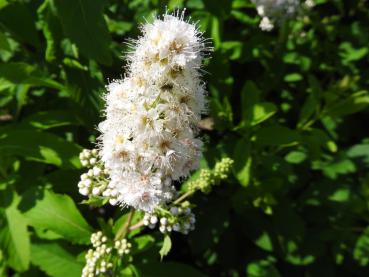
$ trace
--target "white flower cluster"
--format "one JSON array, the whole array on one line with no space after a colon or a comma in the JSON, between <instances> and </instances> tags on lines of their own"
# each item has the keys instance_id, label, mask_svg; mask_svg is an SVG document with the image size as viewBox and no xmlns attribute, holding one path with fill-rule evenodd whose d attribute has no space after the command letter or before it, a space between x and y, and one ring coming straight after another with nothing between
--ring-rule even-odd
<instances>
[{"instance_id":1,"label":"white flower cluster","mask_svg":"<svg viewBox=\"0 0 369 277\"><path fill-rule=\"evenodd\" d=\"M169 233L173 231L179 232L183 234L187 234L191 231L195 229L195 223L196 221L195 216L192 212L190 208L186 208L174 206L170 208L170 213L161 217L157 215L153 214L145 214L143 221L144 225L148 226L150 229L154 229L159 222L159 229L161 233Z\"/></svg>"},{"instance_id":2,"label":"white flower cluster","mask_svg":"<svg viewBox=\"0 0 369 277\"><path fill-rule=\"evenodd\" d=\"M89 169L86 173L82 174L79 181L78 186L80 194L87 196L103 196L107 188L108 183L107 182L108 173L107 169L105 169L103 164L99 160L98 153L97 149L91 150L84 149L80 154L81 164Z\"/></svg>"},{"instance_id":3,"label":"white flower cluster","mask_svg":"<svg viewBox=\"0 0 369 277\"><path fill-rule=\"evenodd\" d=\"M114 266L112 262L114 255L122 256L130 253L131 245L126 239L116 240L113 244L105 235L100 231L91 235L91 242L94 249L89 249L85 257L86 261L86 264L82 271L82 277L88 277L101 276L107 274L110 276L107 272L111 272Z\"/></svg>"},{"instance_id":4,"label":"white flower cluster","mask_svg":"<svg viewBox=\"0 0 369 277\"><path fill-rule=\"evenodd\" d=\"M116 240L114 246L120 256L124 255L125 254L129 254L130 252L131 247L132 247L131 243L129 243L126 239Z\"/></svg>"},{"instance_id":5,"label":"white flower cluster","mask_svg":"<svg viewBox=\"0 0 369 277\"><path fill-rule=\"evenodd\" d=\"M197 27L184 19L184 13L172 15L168 14L142 26L142 36L133 43L134 51L128 55L129 64L125 78L114 82L109 85L106 97L106 120L99 124L99 128L102 134L100 138L101 152L101 158L109 172L109 192L105 193L107 197L110 191L119 204L131 206L149 213L159 204L171 200L175 192L172 182L188 177L191 171L198 168L202 144L201 140L197 138L197 125L202 114L205 110L205 91L204 84L201 80L200 70L204 54L208 49Z\"/></svg>"},{"instance_id":6,"label":"white flower cluster","mask_svg":"<svg viewBox=\"0 0 369 277\"><path fill-rule=\"evenodd\" d=\"M301 0L251 0L256 6L258 14L262 17L259 27L264 31L271 31L276 23L294 15L301 9ZM313 0L305 0L303 7L310 8L314 6Z\"/></svg>"}]
</instances>

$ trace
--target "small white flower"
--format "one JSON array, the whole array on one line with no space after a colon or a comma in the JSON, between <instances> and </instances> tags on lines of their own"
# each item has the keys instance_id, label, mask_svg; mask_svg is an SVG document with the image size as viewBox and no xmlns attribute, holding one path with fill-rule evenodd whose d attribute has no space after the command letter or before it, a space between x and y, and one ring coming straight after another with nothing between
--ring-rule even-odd
<instances>
[{"instance_id":1,"label":"small white flower","mask_svg":"<svg viewBox=\"0 0 369 277\"><path fill-rule=\"evenodd\" d=\"M162 233L165 233L166 231L166 227L162 225L162 226L159 227L159 231Z\"/></svg>"},{"instance_id":2,"label":"small white flower","mask_svg":"<svg viewBox=\"0 0 369 277\"><path fill-rule=\"evenodd\" d=\"M150 223L152 224L156 224L158 222L158 218L156 216L152 216L150 219Z\"/></svg>"},{"instance_id":3,"label":"small white flower","mask_svg":"<svg viewBox=\"0 0 369 277\"><path fill-rule=\"evenodd\" d=\"M160 219L160 223L163 225L166 225L168 221L167 218L164 217Z\"/></svg>"},{"instance_id":4,"label":"small white flower","mask_svg":"<svg viewBox=\"0 0 369 277\"><path fill-rule=\"evenodd\" d=\"M263 17L259 25L260 29L264 31L271 31L274 27L274 25L268 17Z\"/></svg>"},{"instance_id":5,"label":"small white flower","mask_svg":"<svg viewBox=\"0 0 369 277\"><path fill-rule=\"evenodd\" d=\"M90 191L86 188L81 188L80 190L79 188L79 193L85 196L87 196L89 192Z\"/></svg>"}]
</instances>

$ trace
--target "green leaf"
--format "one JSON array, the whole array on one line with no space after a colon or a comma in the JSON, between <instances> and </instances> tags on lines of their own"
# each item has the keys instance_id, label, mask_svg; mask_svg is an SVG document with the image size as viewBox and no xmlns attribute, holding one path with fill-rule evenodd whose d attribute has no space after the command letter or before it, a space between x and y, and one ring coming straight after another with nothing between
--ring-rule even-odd
<instances>
[{"instance_id":1,"label":"green leaf","mask_svg":"<svg viewBox=\"0 0 369 277\"><path fill-rule=\"evenodd\" d=\"M169 252L172 246L172 244L171 239L169 235L165 235L162 246L159 252L161 259L162 260L164 256L166 256Z\"/></svg>"},{"instance_id":2,"label":"green leaf","mask_svg":"<svg viewBox=\"0 0 369 277\"><path fill-rule=\"evenodd\" d=\"M353 253L354 259L358 261L359 262L361 266L367 266L369 263L369 228L367 227L363 233L358 237Z\"/></svg>"},{"instance_id":3,"label":"green leaf","mask_svg":"<svg viewBox=\"0 0 369 277\"><path fill-rule=\"evenodd\" d=\"M267 260L259 260L261 261L256 261L248 264L247 269L247 276L250 277L279 277L281 276L278 271L274 266L273 263Z\"/></svg>"},{"instance_id":4,"label":"green leaf","mask_svg":"<svg viewBox=\"0 0 369 277\"><path fill-rule=\"evenodd\" d=\"M313 169L321 169L326 176L330 178L335 179L340 175L343 175L352 173L356 172L357 169L355 164L349 159L345 158L341 158L327 163L323 162L317 161L313 163Z\"/></svg>"},{"instance_id":5,"label":"green leaf","mask_svg":"<svg viewBox=\"0 0 369 277\"><path fill-rule=\"evenodd\" d=\"M5 218L5 225L0 228L0 248L4 251L4 255L7 257L8 263L12 268L18 271L23 271L27 270L29 266L30 256L30 240L29 235L27 229L27 221L17 208L18 200L13 200L12 205L5 209L3 215Z\"/></svg>"},{"instance_id":6,"label":"green leaf","mask_svg":"<svg viewBox=\"0 0 369 277\"><path fill-rule=\"evenodd\" d=\"M289 82L297 82L302 80L303 78L301 74L297 73L293 73L289 74L284 77L284 81Z\"/></svg>"},{"instance_id":7,"label":"green leaf","mask_svg":"<svg viewBox=\"0 0 369 277\"><path fill-rule=\"evenodd\" d=\"M34 16L31 12L31 7L24 3L13 1L6 6L0 10L0 14L1 22L5 27L7 29L14 35L17 40L30 44L35 47L39 47L40 43L37 32L35 24L35 20Z\"/></svg>"},{"instance_id":8,"label":"green leaf","mask_svg":"<svg viewBox=\"0 0 369 277\"><path fill-rule=\"evenodd\" d=\"M273 246L272 241L269 234L267 232L263 232L254 243L262 249L266 251L273 251Z\"/></svg>"},{"instance_id":9,"label":"green leaf","mask_svg":"<svg viewBox=\"0 0 369 277\"><path fill-rule=\"evenodd\" d=\"M42 270L46 272L48 276L57 277L74 277L81 276L83 266L81 263L77 262L75 257L60 246L56 243L39 243L31 245L31 262Z\"/></svg>"},{"instance_id":10,"label":"green leaf","mask_svg":"<svg viewBox=\"0 0 369 277\"><path fill-rule=\"evenodd\" d=\"M150 248L154 245L155 241L154 237L150 235L142 235L144 236L135 237L133 240L134 246L132 249L132 254L135 254L143 252Z\"/></svg>"},{"instance_id":11,"label":"green leaf","mask_svg":"<svg viewBox=\"0 0 369 277\"><path fill-rule=\"evenodd\" d=\"M55 5L59 19L63 27L65 34L75 42L82 54L89 58L97 60L98 62L107 65L111 65L112 59L109 48L109 45L111 41L105 21L103 17L103 8L104 2L101 0L94 1L84 0L54 0Z\"/></svg>"},{"instance_id":12,"label":"green leaf","mask_svg":"<svg viewBox=\"0 0 369 277\"><path fill-rule=\"evenodd\" d=\"M70 111L62 110L52 110L50 111L45 111L36 113L29 116L22 121L22 123L41 129L47 129L64 126L71 125L80 125L81 122L77 115Z\"/></svg>"},{"instance_id":13,"label":"green leaf","mask_svg":"<svg viewBox=\"0 0 369 277\"><path fill-rule=\"evenodd\" d=\"M6 128L0 129L0 156L21 156L27 158L27 159L54 165L64 168L80 168L80 162L78 156L81 149L78 145L67 141L53 134L44 132L40 132L33 130L22 130L20 127L18 131L16 126L11 126L14 128Z\"/></svg>"},{"instance_id":14,"label":"green leaf","mask_svg":"<svg viewBox=\"0 0 369 277\"><path fill-rule=\"evenodd\" d=\"M292 145L297 144L300 139L300 134L296 131L283 126L276 125L274 126L270 126L263 128L259 129L256 133L256 142L260 144L267 145L275 146L284 145Z\"/></svg>"},{"instance_id":15,"label":"green leaf","mask_svg":"<svg viewBox=\"0 0 369 277\"><path fill-rule=\"evenodd\" d=\"M321 93L321 88L318 80L313 76L309 76L308 81L309 79L309 84L311 91L307 98L306 99L301 109L299 116L298 127L301 128L318 110L320 102L319 99L322 92Z\"/></svg>"},{"instance_id":16,"label":"green leaf","mask_svg":"<svg viewBox=\"0 0 369 277\"><path fill-rule=\"evenodd\" d=\"M14 62L10 63L4 63L0 64L0 79L4 79L14 84L27 84L35 86L44 86L60 90L64 88L61 84L51 79L37 69L35 66L21 62Z\"/></svg>"},{"instance_id":17,"label":"green leaf","mask_svg":"<svg viewBox=\"0 0 369 277\"><path fill-rule=\"evenodd\" d=\"M241 92L241 103L242 111L241 113L243 120L247 120L252 116L251 107L252 107L258 102L260 98L261 92L252 81L246 81L246 82Z\"/></svg>"},{"instance_id":18,"label":"green leaf","mask_svg":"<svg viewBox=\"0 0 369 277\"><path fill-rule=\"evenodd\" d=\"M242 42L238 41L226 41L221 44L221 48L229 58L231 60L239 60L242 54L243 46Z\"/></svg>"},{"instance_id":19,"label":"green leaf","mask_svg":"<svg viewBox=\"0 0 369 277\"><path fill-rule=\"evenodd\" d=\"M277 108L273 103L267 102L263 102L259 103L256 103L253 107L253 114L252 118L251 123L252 126L256 125L266 120L275 114L277 110Z\"/></svg>"},{"instance_id":20,"label":"green leaf","mask_svg":"<svg viewBox=\"0 0 369 277\"><path fill-rule=\"evenodd\" d=\"M0 31L0 50L4 50L9 51L11 50L9 43L6 36L3 32Z\"/></svg>"},{"instance_id":21,"label":"green leaf","mask_svg":"<svg viewBox=\"0 0 369 277\"><path fill-rule=\"evenodd\" d=\"M242 139L237 142L234 152L234 159L235 163L234 165L235 175L238 180L242 186L246 186L249 184L251 171L252 159L250 151L250 142L246 139Z\"/></svg>"},{"instance_id":22,"label":"green leaf","mask_svg":"<svg viewBox=\"0 0 369 277\"><path fill-rule=\"evenodd\" d=\"M37 12L39 17L40 24L42 27L42 31L46 40L46 45L45 58L47 62L52 62L56 59L58 46L58 42L60 42L62 30L61 31L61 26L58 19L56 15L55 7L52 0L45 0L43 4L39 8Z\"/></svg>"},{"instance_id":23,"label":"green leaf","mask_svg":"<svg viewBox=\"0 0 369 277\"><path fill-rule=\"evenodd\" d=\"M43 197L37 200L35 206L26 212L25 215L28 220L30 225L38 228L42 228L50 230L62 236L68 240L75 243L88 244L89 242L92 229L88 224L76 207L73 201L69 196L57 194L49 190L45 190Z\"/></svg>"},{"instance_id":24,"label":"green leaf","mask_svg":"<svg viewBox=\"0 0 369 277\"><path fill-rule=\"evenodd\" d=\"M295 164L299 164L303 162L307 157L307 156L304 152L296 151L291 151L293 152L289 152L285 157L285 160L290 163Z\"/></svg>"},{"instance_id":25,"label":"green leaf","mask_svg":"<svg viewBox=\"0 0 369 277\"><path fill-rule=\"evenodd\" d=\"M339 202L346 202L350 199L351 193L350 189L346 187L347 188L340 188L336 190L333 194L329 196L329 200Z\"/></svg>"},{"instance_id":26,"label":"green leaf","mask_svg":"<svg viewBox=\"0 0 369 277\"><path fill-rule=\"evenodd\" d=\"M351 95L347 98L341 101L334 103L330 106L327 109L325 113L330 116L334 117L338 117L347 115L359 112L360 111L369 106L369 93L366 91L361 91L355 93Z\"/></svg>"},{"instance_id":27,"label":"green leaf","mask_svg":"<svg viewBox=\"0 0 369 277\"><path fill-rule=\"evenodd\" d=\"M351 42L343 42L339 47L340 51L340 55L342 58L342 60L343 64L347 64L351 62L360 60L367 56L369 52L369 48L368 47L364 47L356 49L352 46Z\"/></svg>"}]
</instances>

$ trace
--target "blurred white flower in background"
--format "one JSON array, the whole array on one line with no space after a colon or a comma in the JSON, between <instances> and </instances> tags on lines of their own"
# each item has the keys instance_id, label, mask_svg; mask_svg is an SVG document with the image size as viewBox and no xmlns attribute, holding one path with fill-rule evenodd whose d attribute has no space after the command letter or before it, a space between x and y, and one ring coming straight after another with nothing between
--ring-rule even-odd
<instances>
[{"instance_id":1,"label":"blurred white flower in background","mask_svg":"<svg viewBox=\"0 0 369 277\"><path fill-rule=\"evenodd\" d=\"M290 17L295 15L303 8L311 8L315 5L313 0L307 0L303 3L299 0L251 0L256 6L257 11L260 17L262 18L260 22L259 27L264 31L271 31L275 25Z\"/></svg>"}]
</instances>

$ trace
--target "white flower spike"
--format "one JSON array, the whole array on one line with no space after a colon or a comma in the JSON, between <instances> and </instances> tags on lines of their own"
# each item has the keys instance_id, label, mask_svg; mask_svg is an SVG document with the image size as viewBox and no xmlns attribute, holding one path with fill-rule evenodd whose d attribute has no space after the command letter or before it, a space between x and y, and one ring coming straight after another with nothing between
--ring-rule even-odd
<instances>
[{"instance_id":1,"label":"white flower spike","mask_svg":"<svg viewBox=\"0 0 369 277\"><path fill-rule=\"evenodd\" d=\"M201 140L197 136L197 125L205 108L205 86L201 79L200 71L204 55L210 50L197 27L191 22L184 20L184 11L173 14L166 14L150 23L145 24L141 27L142 36L132 43L133 49L128 55L128 61L127 73L124 79L114 81L107 87L108 91L106 98L106 120L99 124L100 134L100 155L105 167L109 173L109 183L103 194L107 196L111 196L114 201L109 203L133 207L150 213L158 204L171 200L175 193L172 183L188 177L191 171L198 168L202 144Z\"/></svg>"}]
</instances>

